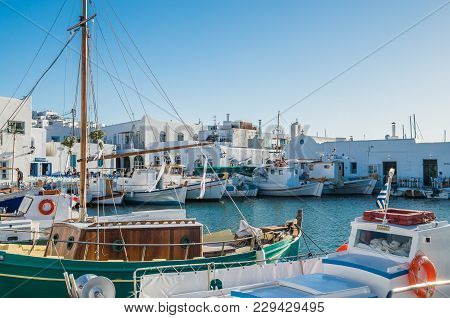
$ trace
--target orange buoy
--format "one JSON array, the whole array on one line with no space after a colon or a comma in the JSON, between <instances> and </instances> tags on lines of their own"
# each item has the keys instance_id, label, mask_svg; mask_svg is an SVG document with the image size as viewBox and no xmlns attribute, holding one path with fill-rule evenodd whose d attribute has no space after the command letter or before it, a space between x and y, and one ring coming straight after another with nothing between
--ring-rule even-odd
<instances>
[{"instance_id":1,"label":"orange buoy","mask_svg":"<svg viewBox=\"0 0 450 318\"><path fill-rule=\"evenodd\" d=\"M346 243L342 245L336 249L336 252L340 252L348 250L348 244Z\"/></svg>"},{"instance_id":2,"label":"orange buoy","mask_svg":"<svg viewBox=\"0 0 450 318\"><path fill-rule=\"evenodd\" d=\"M427 278L425 282L435 282L437 277L437 273L436 269L434 265L430 259L423 255L417 255L411 262L408 276L410 285L415 285L421 283L425 283L419 279L419 273L421 269L425 270ZM430 287L426 288L420 288L415 290L414 292L419 298L423 298L432 297L435 291L435 287Z\"/></svg>"},{"instance_id":3,"label":"orange buoy","mask_svg":"<svg viewBox=\"0 0 450 318\"><path fill-rule=\"evenodd\" d=\"M38 208L40 213L45 216L48 216L54 213L56 209L56 205L55 202L50 199L43 199L39 204Z\"/></svg>"}]
</instances>

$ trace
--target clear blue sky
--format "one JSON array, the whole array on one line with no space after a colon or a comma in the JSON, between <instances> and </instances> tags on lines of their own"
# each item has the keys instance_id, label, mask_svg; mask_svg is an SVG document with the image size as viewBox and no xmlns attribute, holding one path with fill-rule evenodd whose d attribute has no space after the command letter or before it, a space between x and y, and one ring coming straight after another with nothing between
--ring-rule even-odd
<instances>
[{"instance_id":1,"label":"clear blue sky","mask_svg":"<svg viewBox=\"0 0 450 318\"><path fill-rule=\"evenodd\" d=\"M283 110L447 1L439 0L365 0L292 0L190 0L136 0L130 1L108 0L116 10L183 118L190 121L212 122L214 114L221 121L227 112L235 119L268 121L279 110ZM449 130L450 58L450 5L439 12L283 115L281 123L286 125L296 119L311 126L309 133L322 135L326 128L328 135L361 138L383 138L390 130L390 122L395 121L409 128L408 117L415 112L425 140L442 140L444 128ZM0 3L0 37L2 44L0 64L0 96L11 96L46 34ZM76 68L78 61L75 53L64 54L33 94L33 105L36 110L51 109L62 113L70 110L74 97ZM128 117L107 75L94 67L95 86L98 96L100 121L108 124L126 121ZM98 19L116 63L122 80L132 86L132 82L108 22L115 23L114 30L134 55L138 56L105 1L96 0ZM0 0L6 2L48 30L64 0ZM50 36L17 95L23 96L63 45ZM81 4L80 0L68 0L51 33L63 40L67 38L66 27L77 22ZM163 106L168 107L133 61L128 57L128 62L140 92ZM109 70L114 72L97 26L94 30L94 40ZM125 89L137 118L142 117L143 111L135 92ZM144 100L147 113L156 118L166 119L171 117ZM70 45L78 50L79 36Z\"/></svg>"}]
</instances>

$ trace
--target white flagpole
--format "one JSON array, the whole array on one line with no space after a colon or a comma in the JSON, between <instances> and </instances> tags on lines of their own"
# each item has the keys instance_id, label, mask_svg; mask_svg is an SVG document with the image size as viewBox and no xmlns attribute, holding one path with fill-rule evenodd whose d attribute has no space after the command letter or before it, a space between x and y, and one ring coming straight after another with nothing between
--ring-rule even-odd
<instances>
[{"instance_id":1,"label":"white flagpole","mask_svg":"<svg viewBox=\"0 0 450 318\"><path fill-rule=\"evenodd\" d=\"M391 168L389 171L389 176L387 186L385 203L384 210L384 215L382 223L385 224L387 223L387 212L389 204L390 193L391 189L392 180L395 173L395 169Z\"/></svg>"},{"instance_id":2,"label":"white flagpole","mask_svg":"<svg viewBox=\"0 0 450 318\"><path fill-rule=\"evenodd\" d=\"M203 172L200 189L200 194L198 198L196 199L203 199L204 195L205 195L206 179L206 175L208 163L208 159L207 156L204 156Z\"/></svg>"}]
</instances>

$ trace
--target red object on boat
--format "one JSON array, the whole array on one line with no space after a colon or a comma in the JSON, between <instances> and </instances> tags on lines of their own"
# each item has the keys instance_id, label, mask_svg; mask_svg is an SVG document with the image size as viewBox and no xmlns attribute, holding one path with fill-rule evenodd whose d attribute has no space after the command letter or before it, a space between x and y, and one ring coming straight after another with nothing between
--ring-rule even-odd
<instances>
[{"instance_id":1,"label":"red object on boat","mask_svg":"<svg viewBox=\"0 0 450 318\"><path fill-rule=\"evenodd\" d=\"M388 223L408 226L409 225L416 225L428 223L436 219L434 212L429 211L407 210L402 209L388 208L386 216ZM377 210L365 211L363 214L363 219L367 221L374 222L381 222L384 217L384 210L378 209Z\"/></svg>"}]
</instances>

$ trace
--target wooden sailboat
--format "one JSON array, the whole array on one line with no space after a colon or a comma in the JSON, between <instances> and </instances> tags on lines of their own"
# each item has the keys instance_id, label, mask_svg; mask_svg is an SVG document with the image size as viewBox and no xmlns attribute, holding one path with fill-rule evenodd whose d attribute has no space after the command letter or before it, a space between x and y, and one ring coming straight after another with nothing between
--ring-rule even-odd
<instances>
[{"instance_id":1,"label":"wooden sailboat","mask_svg":"<svg viewBox=\"0 0 450 318\"><path fill-rule=\"evenodd\" d=\"M136 270L143 267L156 268L160 266L180 264L195 264L204 265L211 262L256 261L261 253L266 258L293 256L298 255L301 216L278 227L254 228L244 222L244 230L235 235L228 231L203 235L203 225L195 220L186 218L184 210L160 212L134 213L124 215L105 217L88 217L86 208L87 172L87 103L88 31L88 23L93 17L88 17L88 0L82 0L82 19L74 28L82 28L81 57L81 138L80 142L81 154L80 162L79 219L54 223L46 246L0 245L0 297L67 297L67 289L65 276L68 272L76 277L88 274L106 277L114 283L119 297L128 297L133 291L133 275Z\"/></svg>"}]
</instances>

